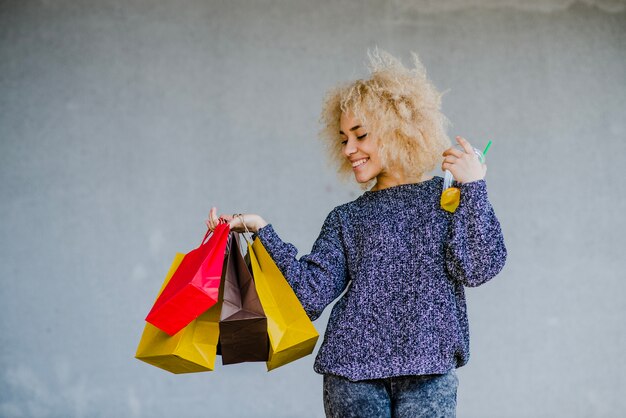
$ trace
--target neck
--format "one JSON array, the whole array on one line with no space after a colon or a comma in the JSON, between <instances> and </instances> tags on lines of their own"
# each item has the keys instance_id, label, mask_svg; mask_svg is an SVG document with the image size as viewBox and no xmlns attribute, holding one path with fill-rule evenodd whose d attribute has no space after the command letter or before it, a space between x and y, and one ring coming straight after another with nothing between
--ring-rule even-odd
<instances>
[{"instance_id":1,"label":"neck","mask_svg":"<svg viewBox=\"0 0 626 418\"><path fill-rule=\"evenodd\" d=\"M385 173L381 173L376 179L376 185L370 190L373 191L381 190L387 188L409 183L409 180L401 173L391 174ZM426 174L422 174L415 177L419 178L419 182L425 181L430 179L433 177Z\"/></svg>"}]
</instances>

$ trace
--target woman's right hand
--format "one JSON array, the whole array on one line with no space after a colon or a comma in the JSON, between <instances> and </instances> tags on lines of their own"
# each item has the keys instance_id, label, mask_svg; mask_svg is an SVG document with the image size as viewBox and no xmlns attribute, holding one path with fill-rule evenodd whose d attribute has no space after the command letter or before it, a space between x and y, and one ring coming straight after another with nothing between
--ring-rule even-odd
<instances>
[{"instance_id":1,"label":"woman's right hand","mask_svg":"<svg viewBox=\"0 0 626 418\"><path fill-rule=\"evenodd\" d=\"M241 214L229 215L223 214L218 217L216 207L212 207L210 211L208 219L205 220L206 225L212 232L220 223L229 222L230 229L235 232L250 232L255 233L268 223L261 217L255 214Z\"/></svg>"}]
</instances>

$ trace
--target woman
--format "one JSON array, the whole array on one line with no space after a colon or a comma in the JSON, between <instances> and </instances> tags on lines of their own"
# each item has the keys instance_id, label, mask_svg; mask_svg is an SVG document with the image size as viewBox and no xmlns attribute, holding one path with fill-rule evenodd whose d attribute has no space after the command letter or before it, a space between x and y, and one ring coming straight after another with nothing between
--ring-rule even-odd
<instances>
[{"instance_id":1,"label":"woman","mask_svg":"<svg viewBox=\"0 0 626 418\"><path fill-rule=\"evenodd\" d=\"M296 260L297 248L281 240L271 225L258 215L219 216L213 207L206 224L212 229L220 222L228 222L234 231L244 231L244 225L256 234L293 288L310 318L315 320L327 305L342 294L332 310L323 343L316 358L314 370L324 375L324 406L328 417L455 417L457 381L455 369L467 363L469 355L469 334L463 286L477 286L494 277L505 264L506 251L499 223L488 200L485 180L486 166L481 164L468 142L460 137L455 138L463 150L451 147L445 132L447 121L440 110L441 95L427 78L417 56L413 54L414 69L407 69L395 58L383 51L371 54L371 76L334 89L328 95L322 111L323 135L341 173L350 173L367 190L357 199L333 209L326 219L310 254ZM439 204L444 179L427 175L438 163L453 174L461 191L460 203L454 214L443 210Z\"/></svg>"}]
</instances>

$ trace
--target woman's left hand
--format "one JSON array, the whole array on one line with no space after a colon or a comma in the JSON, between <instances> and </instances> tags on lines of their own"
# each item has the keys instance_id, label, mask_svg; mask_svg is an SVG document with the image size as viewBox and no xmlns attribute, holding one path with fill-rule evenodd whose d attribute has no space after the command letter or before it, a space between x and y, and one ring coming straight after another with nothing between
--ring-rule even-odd
<instances>
[{"instance_id":1,"label":"woman's left hand","mask_svg":"<svg viewBox=\"0 0 626 418\"><path fill-rule=\"evenodd\" d=\"M255 233L268 223L261 217L255 214L237 214L229 215L223 214L218 217L216 207L212 207L209 213L209 217L205 221L208 228L212 231L221 223L228 223L232 231L237 232L250 232Z\"/></svg>"},{"instance_id":2,"label":"woman's left hand","mask_svg":"<svg viewBox=\"0 0 626 418\"><path fill-rule=\"evenodd\" d=\"M486 164L481 163L478 157L474 152L473 148L467 140L457 135L456 141L463 149L462 151L452 147L443 152L444 160L441 167L443 171L449 170L457 181L461 183L467 183L483 179L485 177L487 170Z\"/></svg>"}]
</instances>

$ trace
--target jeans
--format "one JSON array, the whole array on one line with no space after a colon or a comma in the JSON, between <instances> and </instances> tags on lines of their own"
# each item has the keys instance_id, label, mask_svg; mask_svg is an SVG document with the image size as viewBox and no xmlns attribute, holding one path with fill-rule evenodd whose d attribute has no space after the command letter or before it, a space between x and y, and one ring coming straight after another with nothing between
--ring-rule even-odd
<instances>
[{"instance_id":1,"label":"jeans","mask_svg":"<svg viewBox=\"0 0 626 418\"><path fill-rule=\"evenodd\" d=\"M333 375L324 375L323 391L325 412L328 418L409 418L440 418L454 418L456 414L456 398L458 379L454 369L445 374L414 376L403 376L354 382L342 377Z\"/></svg>"}]
</instances>

